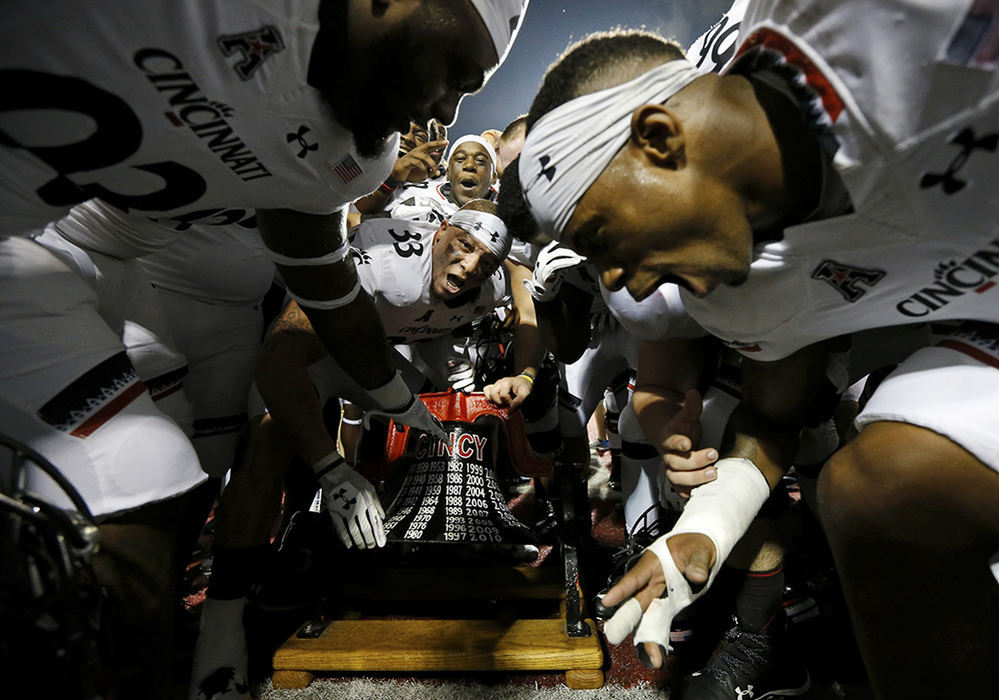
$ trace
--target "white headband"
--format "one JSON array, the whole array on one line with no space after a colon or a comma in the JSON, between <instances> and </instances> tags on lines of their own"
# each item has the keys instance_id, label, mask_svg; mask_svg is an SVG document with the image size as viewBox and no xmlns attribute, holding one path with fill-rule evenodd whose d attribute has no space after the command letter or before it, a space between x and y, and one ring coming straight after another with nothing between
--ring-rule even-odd
<instances>
[{"instance_id":1,"label":"white headband","mask_svg":"<svg viewBox=\"0 0 999 700\"><path fill-rule=\"evenodd\" d=\"M472 4L479 14L489 33L498 57L497 67L503 63L520 27L521 22L530 0L471 0Z\"/></svg>"},{"instance_id":2,"label":"white headband","mask_svg":"<svg viewBox=\"0 0 999 700\"><path fill-rule=\"evenodd\" d=\"M451 146L447 158L450 159L461 144L469 142L473 142L482 145L486 150L492 160L494 171L497 166L497 155L493 146L486 140L480 136L476 135L466 135L456 140Z\"/></svg>"},{"instance_id":3,"label":"white headband","mask_svg":"<svg viewBox=\"0 0 999 700\"><path fill-rule=\"evenodd\" d=\"M510 249L511 238L504 223L498 216L485 212L469 209L462 209L449 216L448 223L467 232L485 245L487 249L498 257L501 261L505 259Z\"/></svg>"},{"instance_id":4,"label":"white headband","mask_svg":"<svg viewBox=\"0 0 999 700\"><path fill-rule=\"evenodd\" d=\"M633 112L644 104L661 104L702 74L687 59L676 59L663 64L621 85L579 97L561 105L538 120L529 131L520 157L519 174L526 200L541 229L558 239L581 198L626 142L630 129Z\"/></svg>"}]
</instances>

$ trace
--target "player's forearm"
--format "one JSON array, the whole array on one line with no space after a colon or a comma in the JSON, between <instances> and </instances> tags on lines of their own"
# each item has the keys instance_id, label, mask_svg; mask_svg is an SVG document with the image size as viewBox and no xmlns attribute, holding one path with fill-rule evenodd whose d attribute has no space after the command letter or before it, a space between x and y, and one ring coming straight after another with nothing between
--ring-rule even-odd
<instances>
[{"instance_id":1,"label":"player's forearm","mask_svg":"<svg viewBox=\"0 0 999 700\"><path fill-rule=\"evenodd\" d=\"M389 348L381 321L371 298L362 292L350 305L334 311L326 311L304 308L318 335L323 341L330 354L349 376L366 389L382 386L392 379L396 368L390 356Z\"/></svg>"},{"instance_id":2,"label":"player's forearm","mask_svg":"<svg viewBox=\"0 0 999 700\"><path fill-rule=\"evenodd\" d=\"M826 377L829 360L829 348L822 343L804 348L781 360L769 362L761 362L744 359L742 365L742 400L730 417L720 451L720 455L741 457L751 460L763 472L772 488L793 463L802 427L826 419L835 407L836 393Z\"/></svg>"},{"instance_id":3,"label":"player's forearm","mask_svg":"<svg viewBox=\"0 0 999 700\"><path fill-rule=\"evenodd\" d=\"M313 384L304 364L288 361L287 357L270 354L265 350L260 359L255 376L257 386L272 418L293 441L295 449L301 458L311 464L335 449L335 441L330 435L322 419L322 409Z\"/></svg>"},{"instance_id":4,"label":"player's forearm","mask_svg":"<svg viewBox=\"0 0 999 700\"><path fill-rule=\"evenodd\" d=\"M644 434L661 454L665 454L666 450L664 444L666 440L674 431L670 429L671 420L680 412L684 396L682 392L673 391L664 387L647 385L635 387L632 397L632 406L637 420Z\"/></svg>"},{"instance_id":5,"label":"player's forearm","mask_svg":"<svg viewBox=\"0 0 999 700\"><path fill-rule=\"evenodd\" d=\"M772 489L792 465L797 448L800 429L788 424L775 422L755 412L744 404L740 404L735 410L729 420L719 453L723 457L738 457L750 460L763 474Z\"/></svg>"},{"instance_id":6,"label":"player's forearm","mask_svg":"<svg viewBox=\"0 0 999 700\"><path fill-rule=\"evenodd\" d=\"M514 331L514 362L513 369L515 374L529 370L535 377L543 359L547 348L541 336L535 307L532 297L524 286L524 280L531 278L531 270L522 265L507 261L506 266L510 280L511 293L514 307L517 313L517 325Z\"/></svg>"},{"instance_id":7,"label":"player's forearm","mask_svg":"<svg viewBox=\"0 0 999 700\"><path fill-rule=\"evenodd\" d=\"M570 312L568 307L559 299L548 302L535 302L537 320L541 341L560 362L570 364L578 360L585 350L589 340L589 329L584 327Z\"/></svg>"}]
</instances>

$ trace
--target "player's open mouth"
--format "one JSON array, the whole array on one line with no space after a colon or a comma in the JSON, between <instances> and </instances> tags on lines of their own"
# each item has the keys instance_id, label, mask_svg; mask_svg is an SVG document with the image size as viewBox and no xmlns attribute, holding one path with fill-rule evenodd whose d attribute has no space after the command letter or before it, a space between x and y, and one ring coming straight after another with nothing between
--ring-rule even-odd
<instances>
[{"instance_id":1,"label":"player's open mouth","mask_svg":"<svg viewBox=\"0 0 999 700\"><path fill-rule=\"evenodd\" d=\"M452 293L458 293L465 287L465 281L452 274L446 274L446 282L445 286L448 291Z\"/></svg>"},{"instance_id":2,"label":"player's open mouth","mask_svg":"<svg viewBox=\"0 0 999 700\"><path fill-rule=\"evenodd\" d=\"M479 184L477 179L473 178L464 178L459 181L459 185L463 188L469 190L474 190L478 188Z\"/></svg>"}]
</instances>

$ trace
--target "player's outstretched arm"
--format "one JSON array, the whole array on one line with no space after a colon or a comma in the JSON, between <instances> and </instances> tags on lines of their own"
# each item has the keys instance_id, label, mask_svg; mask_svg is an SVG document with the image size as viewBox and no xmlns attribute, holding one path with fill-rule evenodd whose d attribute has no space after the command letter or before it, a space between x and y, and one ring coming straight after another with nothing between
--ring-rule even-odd
<instances>
[{"instance_id":1,"label":"player's outstretched arm","mask_svg":"<svg viewBox=\"0 0 999 700\"><path fill-rule=\"evenodd\" d=\"M383 327L372 300L362 289L351 257L344 227L344 211L322 216L286 210L267 210L256 213L262 236L287 286L289 295L297 301L329 353L345 372L367 391L372 410L410 426L444 437L441 425L413 395L392 362Z\"/></svg>"},{"instance_id":2,"label":"player's outstretched arm","mask_svg":"<svg viewBox=\"0 0 999 700\"><path fill-rule=\"evenodd\" d=\"M707 343L705 339L685 339L643 341L640 348L633 404L636 416L645 434L662 457L665 474L677 493L687 498L691 487L713 480L716 476L711 466L718 457L716 446L709 446L695 450L701 431L700 419L702 404L700 392L695 388L700 384Z\"/></svg>"},{"instance_id":3,"label":"player's outstretched arm","mask_svg":"<svg viewBox=\"0 0 999 700\"><path fill-rule=\"evenodd\" d=\"M719 563L727 558L792 460L801 426L822 412L827 386L825 375L829 355L822 346L811 346L781 361L768 363L747 362L743 369L743 400L730 422L725 443L720 451L726 456L715 463L716 479L693 489L689 500L673 529L650 546L636 567L618 582L602 600L604 607L618 608L604 628L610 643L619 643L632 633L640 654L654 667L660 667L667 651L670 625L674 615L702 595L717 573Z\"/></svg>"},{"instance_id":4,"label":"player's outstretched arm","mask_svg":"<svg viewBox=\"0 0 999 700\"><path fill-rule=\"evenodd\" d=\"M513 303L517 316L513 345L514 353L513 374L485 387L483 391L487 398L494 403L511 408L517 408L529 397L533 390L533 385L546 351L545 345L541 339L534 305L530 294L524 285L524 281L531 278L531 270L525 266L508 260L505 264L510 280Z\"/></svg>"}]
</instances>

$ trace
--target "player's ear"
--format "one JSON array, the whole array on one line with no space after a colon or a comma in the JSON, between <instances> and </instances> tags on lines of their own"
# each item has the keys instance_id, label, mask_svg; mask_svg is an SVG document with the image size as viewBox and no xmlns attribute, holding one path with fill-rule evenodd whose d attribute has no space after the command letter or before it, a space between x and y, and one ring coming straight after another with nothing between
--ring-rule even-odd
<instances>
[{"instance_id":1,"label":"player's ear","mask_svg":"<svg viewBox=\"0 0 999 700\"><path fill-rule=\"evenodd\" d=\"M646 104L636 109L632 115L631 128L631 140L653 164L675 170L685 166L685 139L681 123L674 113L664 105Z\"/></svg>"}]
</instances>

